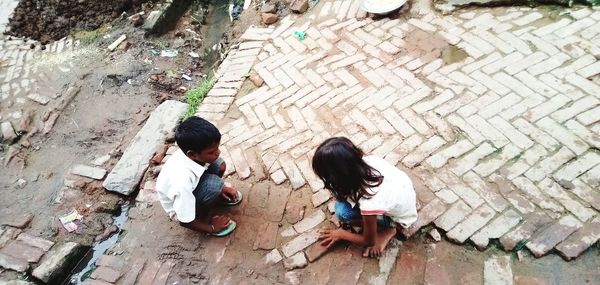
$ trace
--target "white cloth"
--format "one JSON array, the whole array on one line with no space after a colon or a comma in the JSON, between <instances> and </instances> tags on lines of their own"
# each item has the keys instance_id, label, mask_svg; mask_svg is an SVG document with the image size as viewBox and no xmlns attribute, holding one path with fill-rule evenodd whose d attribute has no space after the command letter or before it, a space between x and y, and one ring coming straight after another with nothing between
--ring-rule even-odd
<instances>
[{"instance_id":1,"label":"white cloth","mask_svg":"<svg viewBox=\"0 0 600 285\"><path fill-rule=\"evenodd\" d=\"M416 196L412 183L408 175L383 159L379 157L370 155L363 158L366 163L377 170L384 176L383 181L379 186L366 189L368 192L374 194L371 198L364 197L359 200L361 215L383 215L388 216L403 227L406 228L413 224L417 219Z\"/></svg>"},{"instance_id":2,"label":"white cloth","mask_svg":"<svg viewBox=\"0 0 600 285\"><path fill-rule=\"evenodd\" d=\"M179 149L171 156L163 166L157 179L156 186L160 203L164 209L172 219L176 217L180 222L187 223L195 220L196 210L196 200L193 192L197 186L202 175L207 168L199 164L189 158Z\"/></svg>"}]
</instances>

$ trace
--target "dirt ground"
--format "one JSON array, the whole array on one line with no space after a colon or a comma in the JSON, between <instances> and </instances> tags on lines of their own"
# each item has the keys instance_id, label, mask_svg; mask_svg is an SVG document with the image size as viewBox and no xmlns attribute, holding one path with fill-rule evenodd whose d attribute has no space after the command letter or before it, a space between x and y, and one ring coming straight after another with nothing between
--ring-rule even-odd
<instances>
[{"instance_id":1,"label":"dirt ground","mask_svg":"<svg viewBox=\"0 0 600 285\"><path fill-rule=\"evenodd\" d=\"M12 17L7 34L13 35L19 37L25 37L41 41L43 43L53 40L57 40L68 35L74 30L93 30L98 28L103 24L108 23L120 16L122 12L127 12L134 13L140 10L142 2L149 2L150 6L155 1L131 0L89 1L78 1L74 5L73 1L61 0L45 0L41 1L27 0L21 0L18 5Z\"/></svg>"}]
</instances>

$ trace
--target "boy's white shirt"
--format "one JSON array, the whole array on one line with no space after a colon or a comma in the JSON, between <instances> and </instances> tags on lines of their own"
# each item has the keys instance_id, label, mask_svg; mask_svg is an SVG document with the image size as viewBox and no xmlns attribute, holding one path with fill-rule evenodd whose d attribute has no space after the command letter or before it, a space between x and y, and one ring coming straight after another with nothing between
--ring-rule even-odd
<instances>
[{"instance_id":1,"label":"boy's white shirt","mask_svg":"<svg viewBox=\"0 0 600 285\"><path fill-rule=\"evenodd\" d=\"M175 218L181 222L188 223L195 219L196 211L196 200L193 192L197 186L203 173L208 168L197 163L185 155L181 149L178 149L167 161L162 168L156 182L156 187L159 200L162 206L172 219Z\"/></svg>"},{"instance_id":2,"label":"boy's white shirt","mask_svg":"<svg viewBox=\"0 0 600 285\"><path fill-rule=\"evenodd\" d=\"M359 199L360 210L362 215L384 215L388 216L403 227L406 228L413 224L417 219L416 196L413 185L407 174L386 161L382 158L371 155L363 158L366 163L380 172L384 177L383 182L379 186L367 189L370 193L374 194L372 197Z\"/></svg>"}]
</instances>

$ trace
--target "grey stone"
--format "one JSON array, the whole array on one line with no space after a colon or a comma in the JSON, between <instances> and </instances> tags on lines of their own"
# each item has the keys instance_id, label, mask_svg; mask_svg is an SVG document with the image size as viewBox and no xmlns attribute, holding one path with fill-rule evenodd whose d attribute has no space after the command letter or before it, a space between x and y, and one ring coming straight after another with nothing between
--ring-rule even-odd
<instances>
[{"instance_id":1,"label":"grey stone","mask_svg":"<svg viewBox=\"0 0 600 285\"><path fill-rule=\"evenodd\" d=\"M17 139L17 135L11 123L9 122L4 122L0 124L0 126L2 134L2 142L4 143L11 144Z\"/></svg>"},{"instance_id":2,"label":"grey stone","mask_svg":"<svg viewBox=\"0 0 600 285\"><path fill-rule=\"evenodd\" d=\"M101 168L88 166L84 165L78 164L72 167L71 173L77 175L94 179L99 180L103 178L106 174L106 170Z\"/></svg>"},{"instance_id":3,"label":"grey stone","mask_svg":"<svg viewBox=\"0 0 600 285\"><path fill-rule=\"evenodd\" d=\"M77 263L83 252L83 247L76 243L70 241L55 248L46 254L38 267L33 270L32 275L43 282L50 284L57 282L69 272Z\"/></svg>"},{"instance_id":4,"label":"grey stone","mask_svg":"<svg viewBox=\"0 0 600 285\"><path fill-rule=\"evenodd\" d=\"M47 97L42 95L37 94L33 93L35 94L31 94L27 95L27 98L42 105L46 105L50 100L51 99Z\"/></svg>"},{"instance_id":5,"label":"grey stone","mask_svg":"<svg viewBox=\"0 0 600 285\"><path fill-rule=\"evenodd\" d=\"M276 13L277 9L276 5L272 3L266 3L262 5L261 10L262 13Z\"/></svg>"},{"instance_id":6,"label":"grey stone","mask_svg":"<svg viewBox=\"0 0 600 285\"><path fill-rule=\"evenodd\" d=\"M291 270L299 268L304 268L308 263L308 262L303 252L299 252L289 258L285 259L284 259L283 263L286 270Z\"/></svg>"},{"instance_id":7,"label":"grey stone","mask_svg":"<svg viewBox=\"0 0 600 285\"><path fill-rule=\"evenodd\" d=\"M103 185L107 190L127 195L131 194L135 190L148 166L153 155L163 144L169 132L175 128L181 115L187 110L187 104L172 100L167 100L160 105L152 113L144 126L136 135L120 159L104 181Z\"/></svg>"},{"instance_id":8,"label":"grey stone","mask_svg":"<svg viewBox=\"0 0 600 285\"><path fill-rule=\"evenodd\" d=\"M434 228L428 233L431 238L436 242L442 241L441 240L441 236L438 230Z\"/></svg>"},{"instance_id":9,"label":"grey stone","mask_svg":"<svg viewBox=\"0 0 600 285\"><path fill-rule=\"evenodd\" d=\"M91 163L96 166L101 166L103 165L110 160L110 155L107 154L107 155L102 156L97 158Z\"/></svg>"}]
</instances>

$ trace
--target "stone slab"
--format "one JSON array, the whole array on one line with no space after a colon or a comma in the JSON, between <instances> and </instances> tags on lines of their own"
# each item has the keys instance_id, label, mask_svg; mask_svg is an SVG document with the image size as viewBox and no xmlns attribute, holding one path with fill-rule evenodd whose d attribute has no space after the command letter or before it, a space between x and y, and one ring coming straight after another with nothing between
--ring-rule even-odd
<instances>
[{"instance_id":1,"label":"stone slab","mask_svg":"<svg viewBox=\"0 0 600 285\"><path fill-rule=\"evenodd\" d=\"M71 173L77 175L94 179L99 180L101 180L106 174L106 170L98 167L91 167L86 165L78 164L73 166Z\"/></svg>"},{"instance_id":2,"label":"stone slab","mask_svg":"<svg viewBox=\"0 0 600 285\"><path fill-rule=\"evenodd\" d=\"M141 130L137 133L119 161L105 179L103 185L107 190L119 193L124 195L128 195L135 191L141 179L144 172L147 168L153 155L158 151L163 144L167 136L176 126L180 117L186 110L187 104L172 100L167 100L157 107L152 113Z\"/></svg>"},{"instance_id":3,"label":"stone slab","mask_svg":"<svg viewBox=\"0 0 600 285\"><path fill-rule=\"evenodd\" d=\"M76 265L83 252L83 247L77 243L71 242L66 243L54 248L44 256L38 267L33 270L32 275L38 279L49 284L56 282L67 273Z\"/></svg>"}]
</instances>

